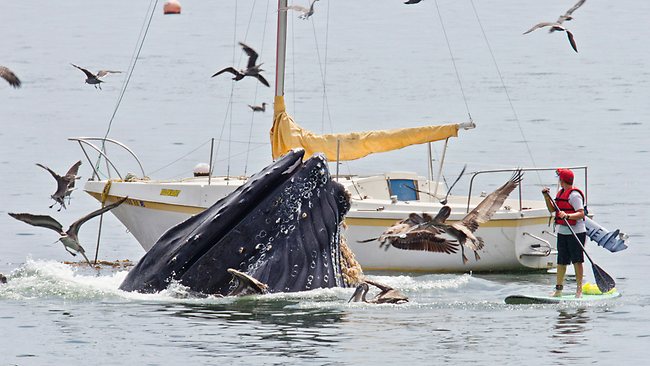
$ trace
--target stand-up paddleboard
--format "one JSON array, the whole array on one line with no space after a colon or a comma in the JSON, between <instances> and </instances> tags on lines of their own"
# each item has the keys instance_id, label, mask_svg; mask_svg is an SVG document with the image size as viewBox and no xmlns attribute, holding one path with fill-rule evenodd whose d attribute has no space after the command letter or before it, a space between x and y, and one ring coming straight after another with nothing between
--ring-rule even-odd
<instances>
[{"instance_id":1,"label":"stand-up paddleboard","mask_svg":"<svg viewBox=\"0 0 650 366\"><path fill-rule=\"evenodd\" d=\"M583 294L581 298L576 298L575 293L565 294L559 297L555 297L548 295L512 295L505 298L505 304L545 304L568 303L590 303L608 300L620 297L621 295L618 291L614 290L604 294Z\"/></svg>"},{"instance_id":2,"label":"stand-up paddleboard","mask_svg":"<svg viewBox=\"0 0 650 366\"><path fill-rule=\"evenodd\" d=\"M569 303L590 303L604 301L617 298L622 295L614 288L606 293L602 293L596 284L587 282L582 285L582 297L578 298L575 297L575 293L570 292L566 293L559 297L554 297L550 295L530 295L526 294L518 295L513 295L506 297L505 302L507 304L546 304Z\"/></svg>"}]
</instances>

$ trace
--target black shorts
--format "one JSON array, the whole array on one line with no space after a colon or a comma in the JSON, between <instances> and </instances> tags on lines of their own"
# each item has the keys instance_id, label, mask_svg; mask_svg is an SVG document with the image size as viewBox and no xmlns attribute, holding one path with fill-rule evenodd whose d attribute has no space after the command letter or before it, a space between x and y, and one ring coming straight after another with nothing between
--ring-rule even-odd
<instances>
[{"instance_id":1,"label":"black shorts","mask_svg":"<svg viewBox=\"0 0 650 366\"><path fill-rule=\"evenodd\" d=\"M584 252L573 235L568 235L558 234L557 239L557 249L558 253L557 258L557 264L562 265L568 265L574 263L584 263ZM586 239L586 233L577 233L577 235L584 247Z\"/></svg>"}]
</instances>

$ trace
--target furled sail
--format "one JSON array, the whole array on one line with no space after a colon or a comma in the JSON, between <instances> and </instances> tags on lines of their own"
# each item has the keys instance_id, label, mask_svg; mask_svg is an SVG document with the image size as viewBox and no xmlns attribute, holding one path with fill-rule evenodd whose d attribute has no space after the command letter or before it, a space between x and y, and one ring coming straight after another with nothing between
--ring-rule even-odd
<instances>
[{"instance_id":1,"label":"furled sail","mask_svg":"<svg viewBox=\"0 0 650 366\"><path fill-rule=\"evenodd\" d=\"M306 130L294 122L291 116L287 114L283 96L275 96L274 119L270 134L273 158L276 159L294 148L304 148L306 159L316 153L322 153L331 161L337 161L337 141L340 141L339 160L343 161L359 159L373 153L383 152L395 150L412 145L442 140L458 135L459 124L453 124L384 130L335 134L325 134L319 135Z\"/></svg>"}]
</instances>

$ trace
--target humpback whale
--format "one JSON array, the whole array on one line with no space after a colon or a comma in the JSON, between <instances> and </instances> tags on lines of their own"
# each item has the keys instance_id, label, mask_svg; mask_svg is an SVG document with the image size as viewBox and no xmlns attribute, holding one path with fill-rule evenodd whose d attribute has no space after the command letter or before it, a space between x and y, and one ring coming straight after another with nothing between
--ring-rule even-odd
<instances>
[{"instance_id":1,"label":"humpback whale","mask_svg":"<svg viewBox=\"0 0 650 366\"><path fill-rule=\"evenodd\" d=\"M325 157L316 155L303 162L304 150L293 150L250 178L246 183L204 211L169 229L130 271L120 286L121 290L147 293L160 292L174 280L195 292L210 295L228 295L246 293L296 292L319 288L348 287L342 272L342 262L340 246L341 223L350 206L349 195L343 186L331 180ZM241 286L257 287L245 290Z\"/></svg>"}]
</instances>

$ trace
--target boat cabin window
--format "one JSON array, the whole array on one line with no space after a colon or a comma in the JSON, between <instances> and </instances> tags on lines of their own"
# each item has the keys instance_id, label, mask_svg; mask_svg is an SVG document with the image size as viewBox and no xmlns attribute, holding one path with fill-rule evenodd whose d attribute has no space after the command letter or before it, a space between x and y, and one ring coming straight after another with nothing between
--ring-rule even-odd
<instances>
[{"instance_id":1,"label":"boat cabin window","mask_svg":"<svg viewBox=\"0 0 650 366\"><path fill-rule=\"evenodd\" d=\"M388 179L389 192L391 196L396 195L398 200L403 201L409 201L418 200L417 184L417 180L405 179Z\"/></svg>"}]
</instances>

